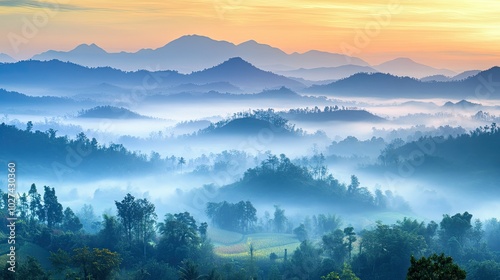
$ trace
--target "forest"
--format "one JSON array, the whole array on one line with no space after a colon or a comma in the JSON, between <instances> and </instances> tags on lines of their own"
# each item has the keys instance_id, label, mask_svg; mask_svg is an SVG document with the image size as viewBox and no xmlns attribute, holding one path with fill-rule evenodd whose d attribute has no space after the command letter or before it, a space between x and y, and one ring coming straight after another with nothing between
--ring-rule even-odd
<instances>
[{"instance_id":1,"label":"forest","mask_svg":"<svg viewBox=\"0 0 500 280\"><path fill-rule=\"evenodd\" d=\"M250 201L231 202L225 201L208 203L205 210L206 218L197 220L188 212L170 213L158 218L155 205L145 198L137 198L128 193L123 199L109 202L114 204L114 212L97 215L90 204L77 211L59 204L56 190L46 185L41 190L33 183L28 192L20 194L16 200L17 217L15 245L18 253L27 247L31 251L15 266L16 278L10 269L11 265L7 262L2 272L3 279L328 279L449 279L496 279L500 273L500 221L494 218L486 220L473 219L473 213L444 214L441 220L425 222L406 217L393 224L379 222L368 228L355 228L345 224L341 216L334 214L321 214L308 216L297 224L287 217L286 209L276 205L272 214L259 212ZM247 234L273 234L278 238L294 236L299 245L295 250L274 251L264 256L258 253L261 248L251 242L246 243L246 253L237 258L228 258L214 249L216 245L210 238L217 238L216 228ZM1 192L2 223L7 223L9 198L8 193ZM2 227L1 234L3 239L9 235L9 228ZM9 246L3 243L1 251L8 251ZM7 252L2 259L8 258Z\"/></svg>"}]
</instances>

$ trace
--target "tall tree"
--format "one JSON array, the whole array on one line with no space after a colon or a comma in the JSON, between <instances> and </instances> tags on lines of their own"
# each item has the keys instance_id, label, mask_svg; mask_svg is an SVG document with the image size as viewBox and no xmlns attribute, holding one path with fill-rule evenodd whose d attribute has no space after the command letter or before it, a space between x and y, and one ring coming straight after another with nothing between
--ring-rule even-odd
<instances>
[{"instance_id":1,"label":"tall tree","mask_svg":"<svg viewBox=\"0 0 500 280\"><path fill-rule=\"evenodd\" d=\"M44 204L44 209L46 213L47 225L49 228L53 228L53 226L62 222L63 216L63 207L58 201L54 188L51 188L47 186L44 186L44 198L43 196Z\"/></svg>"},{"instance_id":2,"label":"tall tree","mask_svg":"<svg viewBox=\"0 0 500 280\"><path fill-rule=\"evenodd\" d=\"M64 214L62 222L62 227L63 229L68 231L75 232L79 231L83 226L78 218L71 209L72 208L67 207L64 211Z\"/></svg>"},{"instance_id":3,"label":"tall tree","mask_svg":"<svg viewBox=\"0 0 500 280\"><path fill-rule=\"evenodd\" d=\"M334 231L327 234L322 237L322 246L326 254L332 259L334 263L336 268L339 269L344 262L347 254L347 245L344 241L344 232L339 229Z\"/></svg>"},{"instance_id":4,"label":"tall tree","mask_svg":"<svg viewBox=\"0 0 500 280\"><path fill-rule=\"evenodd\" d=\"M43 208L41 196L37 191L36 185L33 183L30 188L29 193L28 191L29 203L30 220L34 221L35 220L37 219L39 221L44 222L46 218L44 207Z\"/></svg>"},{"instance_id":5,"label":"tall tree","mask_svg":"<svg viewBox=\"0 0 500 280\"><path fill-rule=\"evenodd\" d=\"M146 248L147 240L154 236L155 229L155 225L157 217L154 204L150 202L146 198L136 200L137 207L136 216L135 223L136 221L136 226L135 226L137 234L136 235L138 240L143 243L143 249L144 257L146 257Z\"/></svg>"},{"instance_id":6,"label":"tall tree","mask_svg":"<svg viewBox=\"0 0 500 280\"><path fill-rule=\"evenodd\" d=\"M320 277L319 272L319 267L321 263L321 250L317 248L312 244L308 241L303 241L300 245L294 252L292 256L289 271L287 271L286 279L301 279L306 280L313 279L317 279Z\"/></svg>"},{"instance_id":7,"label":"tall tree","mask_svg":"<svg viewBox=\"0 0 500 280\"><path fill-rule=\"evenodd\" d=\"M274 222L275 231L279 233L284 232L287 220L286 216L285 215L285 210L283 209L281 209L281 207L277 205L274 205L275 209L273 222Z\"/></svg>"},{"instance_id":8,"label":"tall tree","mask_svg":"<svg viewBox=\"0 0 500 280\"><path fill-rule=\"evenodd\" d=\"M115 250L118 243L122 240L122 236L120 233L120 225L116 217L104 214L103 217L102 228L98 235L101 241L102 246L105 246L111 250Z\"/></svg>"},{"instance_id":9,"label":"tall tree","mask_svg":"<svg viewBox=\"0 0 500 280\"><path fill-rule=\"evenodd\" d=\"M158 246L159 258L173 265L177 265L186 258L195 256L201 243L198 233L198 228L194 219L188 212L173 214L169 214L165 215L165 221L158 224L158 228L161 235L162 235Z\"/></svg>"},{"instance_id":10,"label":"tall tree","mask_svg":"<svg viewBox=\"0 0 500 280\"><path fill-rule=\"evenodd\" d=\"M347 239L347 248L349 255L349 262L352 258L352 254L353 244L357 239L356 238L356 234L353 227L347 227L344 229L344 233Z\"/></svg>"},{"instance_id":11,"label":"tall tree","mask_svg":"<svg viewBox=\"0 0 500 280\"><path fill-rule=\"evenodd\" d=\"M182 169L184 164L186 164L186 162L184 158L182 157L180 157L178 161L178 165L180 166L181 172L182 174Z\"/></svg>"},{"instance_id":12,"label":"tall tree","mask_svg":"<svg viewBox=\"0 0 500 280\"><path fill-rule=\"evenodd\" d=\"M115 201L116 206L118 211L118 216L122 224L125 231L127 240L130 247L132 243L133 232L135 221L136 216L137 218L137 205L135 201L135 197L128 193L125 197L121 202Z\"/></svg>"}]
</instances>

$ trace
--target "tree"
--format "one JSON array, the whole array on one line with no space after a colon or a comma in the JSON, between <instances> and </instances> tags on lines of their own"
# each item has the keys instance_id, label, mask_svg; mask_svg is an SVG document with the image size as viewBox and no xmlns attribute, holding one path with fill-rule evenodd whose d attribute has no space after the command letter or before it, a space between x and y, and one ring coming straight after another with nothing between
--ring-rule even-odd
<instances>
[{"instance_id":1,"label":"tree","mask_svg":"<svg viewBox=\"0 0 500 280\"><path fill-rule=\"evenodd\" d=\"M31 132L33 128L33 124L32 121L28 121L26 127L26 132Z\"/></svg>"},{"instance_id":2,"label":"tree","mask_svg":"<svg viewBox=\"0 0 500 280\"><path fill-rule=\"evenodd\" d=\"M298 240L302 242L308 239L308 234L304 224L300 224L300 226L294 229L293 232L297 237Z\"/></svg>"},{"instance_id":3,"label":"tree","mask_svg":"<svg viewBox=\"0 0 500 280\"><path fill-rule=\"evenodd\" d=\"M287 219L285 215L285 210L280 208L280 206L276 205L275 204L275 209L273 222L274 222L275 231L279 233L284 232L285 227L286 225Z\"/></svg>"},{"instance_id":4,"label":"tree","mask_svg":"<svg viewBox=\"0 0 500 280\"><path fill-rule=\"evenodd\" d=\"M182 157L180 157L178 163L179 167L180 165L181 172L182 174L182 168L185 163L186 165L186 162L184 158Z\"/></svg>"},{"instance_id":5,"label":"tree","mask_svg":"<svg viewBox=\"0 0 500 280\"><path fill-rule=\"evenodd\" d=\"M63 207L58 201L57 197L55 193L55 189L44 185L44 209L46 213L47 223L47 227L51 228L55 225L61 223L63 218Z\"/></svg>"},{"instance_id":6,"label":"tree","mask_svg":"<svg viewBox=\"0 0 500 280\"><path fill-rule=\"evenodd\" d=\"M41 196L37 191L36 185L33 183L30 188L29 193L28 191L29 203L30 220L33 221L37 220L42 222L45 221L46 217L44 208L41 201Z\"/></svg>"},{"instance_id":7,"label":"tree","mask_svg":"<svg viewBox=\"0 0 500 280\"><path fill-rule=\"evenodd\" d=\"M118 216L122 224L125 231L127 240L130 247L132 243L132 235L135 222L135 219L137 215L137 205L135 202L135 197L128 193L125 197L121 202L115 201L116 206L118 211Z\"/></svg>"},{"instance_id":8,"label":"tree","mask_svg":"<svg viewBox=\"0 0 500 280\"><path fill-rule=\"evenodd\" d=\"M352 258L352 255L351 257L353 247L352 244L357 240L355 236L356 234L353 227L347 227L344 229L344 233L347 239L347 248L349 255L349 262Z\"/></svg>"},{"instance_id":9,"label":"tree","mask_svg":"<svg viewBox=\"0 0 500 280\"><path fill-rule=\"evenodd\" d=\"M199 227L199 231L202 242L206 241L207 237L207 233L208 225L206 222L202 222L204 223L201 223Z\"/></svg>"},{"instance_id":10,"label":"tree","mask_svg":"<svg viewBox=\"0 0 500 280\"><path fill-rule=\"evenodd\" d=\"M62 227L63 229L68 231L75 232L79 231L83 227L79 219L69 207L68 207L64 210L64 214L62 222Z\"/></svg>"},{"instance_id":11,"label":"tree","mask_svg":"<svg viewBox=\"0 0 500 280\"><path fill-rule=\"evenodd\" d=\"M411 265L408 271L406 280L459 280L466 279L466 272L457 265L453 263L453 259L451 257L447 257L443 254L439 255L434 254L427 258L423 257L417 260L412 255L410 261Z\"/></svg>"},{"instance_id":12,"label":"tree","mask_svg":"<svg viewBox=\"0 0 500 280\"><path fill-rule=\"evenodd\" d=\"M490 260L480 262L472 260L468 263L466 268L467 274L467 279L476 280L500 280L500 263Z\"/></svg>"},{"instance_id":13,"label":"tree","mask_svg":"<svg viewBox=\"0 0 500 280\"><path fill-rule=\"evenodd\" d=\"M23 220L26 220L28 212L28 195L25 193L24 193L20 195L18 193L19 211L19 218Z\"/></svg>"},{"instance_id":14,"label":"tree","mask_svg":"<svg viewBox=\"0 0 500 280\"><path fill-rule=\"evenodd\" d=\"M106 280L111 278L113 271L119 267L121 260L118 253L105 249L94 248L90 251L88 247L74 249L74 253L72 257L72 260L75 265L79 266L83 275L84 279Z\"/></svg>"},{"instance_id":15,"label":"tree","mask_svg":"<svg viewBox=\"0 0 500 280\"><path fill-rule=\"evenodd\" d=\"M350 185L349 185L347 190L349 195L355 195L357 192L360 185L360 183L356 175L351 175L351 181Z\"/></svg>"},{"instance_id":16,"label":"tree","mask_svg":"<svg viewBox=\"0 0 500 280\"><path fill-rule=\"evenodd\" d=\"M212 222L220 228L235 231L244 232L242 233L248 232L252 229L254 224L257 220L256 214L256 210L253 206L250 201L241 201L236 204L230 203L224 201L219 203L211 202L207 203L206 213L209 218L211 218Z\"/></svg>"},{"instance_id":17,"label":"tree","mask_svg":"<svg viewBox=\"0 0 500 280\"><path fill-rule=\"evenodd\" d=\"M187 211L183 213L173 214L166 214L164 222L158 223L158 228L161 235L162 235L158 246L159 258L173 265L178 265L183 260L189 257L194 257L199 249L201 243L198 233L198 228L194 219Z\"/></svg>"},{"instance_id":18,"label":"tree","mask_svg":"<svg viewBox=\"0 0 500 280\"><path fill-rule=\"evenodd\" d=\"M191 261L185 261L187 262L183 262L183 266L179 269L179 280L197 280L203 278L201 277L197 265Z\"/></svg>"},{"instance_id":19,"label":"tree","mask_svg":"<svg viewBox=\"0 0 500 280\"><path fill-rule=\"evenodd\" d=\"M96 233L100 228L101 227L101 223L96 215L95 216L94 210L92 205L88 204L84 204L79 212L75 214L79 217L79 219L83 226L83 230L88 233L93 234L91 233Z\"/></svg>"},{"instance_id":20,"label":"tree","mask_svg":"<svg viewBox=\"0 0 500 280\"><path fill-rule=\"evenodd\" d=\"M312 279L318 279L319 277L318 272L321 261L321 250L317 248L308 241L303 241L300 245L294 252L291 259L289 270L286 276L286 280L294 277L305 280Z\"/></svg>"},{"instance_id":21,"label":"tree","mask_svg":"<svg viewBox=\"0 0 500 280\"><path fill-rule=\"evenodd\" d=\"M360 280L354 273L349 265L344 263L341 274L340 275L335 272L330 272L328 275L324 276L321 277L322 280Z\"/></svg>"},{"instance_id":22,"label":"tree","mask_svg":"<svg viewBox=\"0 0 500 280\"><path fill-rule=\"evenodd\" d=\"M122 239L122 235L120 233L120 225L116 217L103 214L103 227L98 235L101 242L102 246L106 246L108 249L115 250L117 245L120 241Z\"/></svg>"},{"instance_id":23,"label":"tree","mask_svg":"<svg viewBox=\"0 0 500 280\"><path fill-rule=\"evenodd\" d=\"M344 262L345 258L347 254L347 246L344 242L344 232L339 229L323 236L322 239L322 244L323 248L328 256L333 260L336 268L340 269L340 267Z\"/></svg>"},{"instance_id":24,"label":"tree","mask_svg":"<svg viewBox=\"0 0 500 280\"><path fill-rule=\"evenodd\" d=\"M451 255L457 258L461 257L463 247L464 243L464 239L472 227L471 223L472 215L465 211L463 214L458 213L450 217L449 215L443 215L443 219L440 223L440 227L441 229L439 233L442 245L445 248L447 248L447 252Z\"/></svg>"},{"instance_id":25,"label":"tree","mask_svg":"<svg viewBox=\"0 0 500 280\"><path fill-rule=\"evenodd\" d=\"M146 258L146 240L154 236L155 229L155 225L157 217L154 204L150 202L145 198L143 199L139 199L136 201L135 226L137 239L143 243L143 248L144 258Z\"/></svg>"},{"instance_id":26,"label":"tree","mask_svg":"<svg viewBox=\"0 0 500 280\"><path fill-rule=\"evenodd\" d=\"M402 279L407 274L407 270L409 266L408 260L411 255L421 255L427 247L423 236L417 233L404 231L397 225L388 226L378 222L375 229L364 231L361 236L360 253L354 258L352 264L355 271L359 272L360 277L368 279Z\"/></svg>"},{"instance_id":27,"label":"tree","mask_svg":"<svg viewBox=\"0 0 500 280\"><path fill-rule=\"evenodd\" d=\"M316 234L319 236L323 235L323 234L332 232L338 229L341 225L342 224L342 220L334 214L329 214L327 215L323 214L319 214L316 219L314 215L313 220L317 221L315 222Z\"/></svg>"}]
</instances>

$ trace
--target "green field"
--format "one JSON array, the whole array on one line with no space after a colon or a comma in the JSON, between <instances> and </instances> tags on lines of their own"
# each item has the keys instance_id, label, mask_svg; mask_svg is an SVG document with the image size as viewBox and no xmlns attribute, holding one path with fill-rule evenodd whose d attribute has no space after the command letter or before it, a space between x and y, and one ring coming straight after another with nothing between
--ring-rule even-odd
<instances>
[{"instance_id":1,"label":"green field","mask_svg":"<svg viewBox=\"0 0 500 280\"><path fill-rule=\"evenodd\" d=\"M300 244L299 240L292 234L262 233L245 235L237 233L213 228L208 232L208 236L214 244L214 250L215 254L221 257L235 259L241 259L250 257L250 246L253 246L254 250L254 257L258 259L269 259L269 255L273 253L277 254L280 259L284 257L284 252L287 248L289 257Z\"/></svg>"}]
</instances>

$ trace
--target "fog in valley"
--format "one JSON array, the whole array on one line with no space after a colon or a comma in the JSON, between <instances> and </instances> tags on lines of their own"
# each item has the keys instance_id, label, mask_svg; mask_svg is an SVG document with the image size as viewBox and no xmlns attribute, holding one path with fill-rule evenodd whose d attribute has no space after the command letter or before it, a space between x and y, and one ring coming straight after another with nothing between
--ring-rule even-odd
<instances>
[{"instance_id":1,"label":"fog in valley","mask_svg":"<svg viewBox=\"0 0 500 280\"><path fill-rule=\"evenodd\" d=\"M491 237L500 210L499 141L500 100L495 87L486 94L479 92L481 77L500 75L499 67L495 67L458 80L435 81L378 73L358 73L333 80L292 78L261 70L241 58L232 58L207 69L185 74L174 71L124 71L112 68L90 68L59 60L40 61L32 60L0 64L0 142L0 164L16 163L18 197L36 197L35 184L39 193L56 190L59 203L74 210L86 232L104 235L114 216L121 215L116 208L131 195L146 205L150 202L159 220L168 223L186 216L169 214L188 212L196 221L205 222L217 256L228 257L225 252L246 238L259 238L260 234L284 234L290 254L308 237L323 247L329 235L345 227L340 240L353 235L350 231L356 230L362 240L369 240L369 231L383 228L382 224L405 225L415 219L427 225L429 245L439 222L456 213L473 213L473 217L491 225L487 232ZM237 225L224 215L243 208L253 213L252 220ZM136 241L154 251L159 239L153 235ZM0 168L0 183L7 185L7 171ZM356 272L372 275L362 269L363 265L352 261ZM220 237L221 232L235 237L234 244ZM170 265L185 265L183 258L166 262ZM361 264L362 244L358 241L358 260ZM164 230L165 224L158 223L153 233ZM285 247L278 247L276 252L281 254ZM282 223L275 224L281 214ZM269 259L267 252L261 261Z\"/></svg>"}]
</instances>

